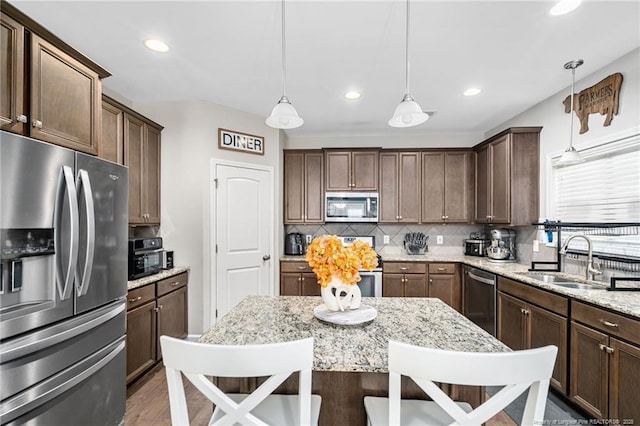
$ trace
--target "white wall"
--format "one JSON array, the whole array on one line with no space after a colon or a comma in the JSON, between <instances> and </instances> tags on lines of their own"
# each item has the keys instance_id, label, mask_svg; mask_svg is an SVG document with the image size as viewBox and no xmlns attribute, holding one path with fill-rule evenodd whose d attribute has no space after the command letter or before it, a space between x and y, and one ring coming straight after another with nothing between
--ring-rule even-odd
<instances>
[{"instance_id":1,"label":"white wall","mask_svg":"<svg viewBox=\"0 0 640 426\"><path fill-rule=\"evenodd\" d=\"M166 248L174 250L176 265L190 266L189 287L189 334L199 334L209 328L211 311L211 209L211 160L215 159L269 166L273 167L276 188L280 188L281 151L280 132L267 126L264 121L265 117L257 116L229 108L205 102L165 102L161 103L137 103L132 106L135 110L164 126L161 145L161 234ZM265 152L264 156L218 149L218 127L265 137ZM282 222L280 189L274 191L275 200L274 225L277 247L281 247ZM277 252L273 257L276 266L278 256Z\"/></svg>"},{"instance_id":2,"label":"white wall","mask_svg":"<svg viewBox=\"0 0 640 426\"><path fill-rule=\"evenodd\" d=\"M578 151L596 140L601 140L609 136L619 134L640 126L640 49L637 49L606 66L592 73L581 78L580 73L587 64L588 58L584 58L586 64L576 70L576 82L574 88L576 93L595 84L610 75L619 72L623 75L623 79L619 101L619 113L613 119L609 127L603 127L605 117L598 114L589 116L589 132L579 135L579 121L574 114L574 125L573 144ZM549 173L546 159L548 155L564 151L568 145L570 136L570 116L564 112L563 102L570 92L571 75L569 71L561 70L565 72L559 76L566 78L568 83L566 89L527 110L521 114L486 132L485 137L489 137L509 127L522 126L543 126L540 138L540 158L541 162L540 179L540 209L541 219L549 216L547 209L547 177Z\"/></svg>"}]
</instances>

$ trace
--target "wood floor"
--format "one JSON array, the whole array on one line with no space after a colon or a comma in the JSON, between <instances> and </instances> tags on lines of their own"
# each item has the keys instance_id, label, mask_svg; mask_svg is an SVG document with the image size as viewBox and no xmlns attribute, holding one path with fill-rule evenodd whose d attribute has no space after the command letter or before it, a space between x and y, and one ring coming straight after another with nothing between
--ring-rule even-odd
<instances>
[{"instance_id":1,"label":"wood floor","mask_svg":"<svg viewBox=\"0 0 640 426\"><path fill-rule=\"evenodd\" d=\"M128 388L125 421L125 426L158 426L171 424L165 371L162 364ZM212 405L188 380L184 379L186 396L189 413L190 424L194 426L201 425L207 425L212 414ZM509 426L516 425L509 416L502 412L485 424L489 426Z\"/></svg>"}]
</instances>

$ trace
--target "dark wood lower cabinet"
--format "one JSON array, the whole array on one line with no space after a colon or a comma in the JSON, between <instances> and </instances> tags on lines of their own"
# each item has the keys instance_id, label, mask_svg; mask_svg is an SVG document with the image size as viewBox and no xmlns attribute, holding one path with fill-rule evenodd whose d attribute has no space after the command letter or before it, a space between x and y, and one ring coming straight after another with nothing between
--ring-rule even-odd
<instances>
[{"instance_id":1,"label":"dark wood lower cabinet","mask_svg":"<svg viewBox=\"0 0 640 426\"><path fill-rule=\"evenodd\" d=\"M549 311L533 306L529 306L529 326L528 347L533 348L541 347L552 344L558 346L558 351L551 379L551 386L552 386L566 395L568 389L567 382L567 350L568 328L568 319Z\"/></svg>"},{"instance_id":2,"label":"dark wood lower cabinet","mask_svg":"<svg viewBox=\"0 0 640 426\"><path fill-rule=\"evenodd\" d=\"M156 360L156 301L151 302L131 310L127 314L127 337L126 341L127 349L127 365L126 374L128 383L155 364Z\"/></svg>"},{"instance_id":3,"label":"dark wood lower cabinet","mask_svg":"<svg viewBox=\"0 0 640 426\"><path fill-rule=\"evenodd\" d=\"M185 338L188 333L188 310L187 271L180 274L137 288L128 292L127 299L128 308L127 315L127 335L126 339L127 349L127 384L141 376L162 359L159 337L163 335L179 338Z\"/></svg>"},{"instance_id":4,"label":"dark wood lower cabinet","mask_svg":"<svg viewBox=\"0 0 640 426\"><path fill-rule=\"evenodd\" d=\"M282 261L280 264L280 296L320 296L322 287L318 284L316 276L307 262L297 261Z\"/></svg>"},{"instance_id":5,"label":"dark wood lower cabinet","mask_svg":"<svg viewBox=\"0 0 640 426\"><path fill-rule=\"evenodd\" d=\"M640 346L628 344L612 337L609 345L613 351L610 356L610 379L609 418L621 420L621 425L626 420L633 419L637 422L640 421Z\"/></svg>"}]
</instances>

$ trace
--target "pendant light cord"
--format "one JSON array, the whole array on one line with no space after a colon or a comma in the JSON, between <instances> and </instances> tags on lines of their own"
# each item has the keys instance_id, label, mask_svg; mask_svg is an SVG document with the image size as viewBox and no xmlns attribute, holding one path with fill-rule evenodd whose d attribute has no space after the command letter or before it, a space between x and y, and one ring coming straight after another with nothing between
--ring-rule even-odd
<instances>
[{"instance_id":1,"label":"pendant light cord","mask_svg":"<svg viewBox=\"0 0 640 426\"><path fill-rule=\"evenodd\" d=\"M405 95L409 93L409 38L410 16L410 0L407 0L406 13L406 42L405 49L406 47L405 54L406 63L405 78Z\"/></svg>"},{"instance_id":2,"label":"pendant light cord","mask_svg":"<svg viewBox=\"0 0 640 426\"><path fill-rule=\"evenodd\" d=\"M282 41L281 39L282 47L282 77L283 95L286 99L286 59L285 36L285 0L282 0L282 5L281 9L282 17L281 21L282 25Z\"/></svg>"},{"instance_id":3,"label":"pendant light cord","mask_svg":"<svg viewBox=\"0 0 640 426\"><path fill-rule=\"evenodd\" d=\"M569 145L571 149L572 147L573 132L574 122L574 92L575 74L575 70L576 66L572 67L572 79L571 90L570 97L571 95L570 106L570 112L571 118L570 123L570 143Z\"/></svg>"}]
</instances>

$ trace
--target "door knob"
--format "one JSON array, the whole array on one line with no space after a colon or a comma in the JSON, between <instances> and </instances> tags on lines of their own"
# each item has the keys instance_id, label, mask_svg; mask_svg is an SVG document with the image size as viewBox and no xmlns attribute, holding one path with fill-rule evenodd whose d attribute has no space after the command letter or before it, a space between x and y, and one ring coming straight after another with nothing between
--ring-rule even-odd
<instances>
[{"instance_id":1,"label":"door knob","mask_svg":"<svg viewBox=\"0 0 640 426\"><path fill-rule=\"evenodd\" d=\"M268 253L266 256L265 254L262 258L263 261L268 261L271 257Z\"/></svg>"}]
</instances>

